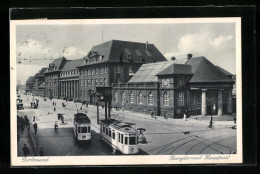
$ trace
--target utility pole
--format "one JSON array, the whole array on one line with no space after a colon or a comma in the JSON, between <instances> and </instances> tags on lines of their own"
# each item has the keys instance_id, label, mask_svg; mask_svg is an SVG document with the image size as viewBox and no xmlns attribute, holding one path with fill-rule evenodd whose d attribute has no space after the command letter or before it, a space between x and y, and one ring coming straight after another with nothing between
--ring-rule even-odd
<instances>
[{"instance_id":1,"label":"utility pole","mask_svg":"<svg viewBox=\"0 0 260 174\"><path fill-rule=\"evenodd\" d=\"M97 124L99 124L99 102L97 102Z\"/></svg>"}]
</instances>

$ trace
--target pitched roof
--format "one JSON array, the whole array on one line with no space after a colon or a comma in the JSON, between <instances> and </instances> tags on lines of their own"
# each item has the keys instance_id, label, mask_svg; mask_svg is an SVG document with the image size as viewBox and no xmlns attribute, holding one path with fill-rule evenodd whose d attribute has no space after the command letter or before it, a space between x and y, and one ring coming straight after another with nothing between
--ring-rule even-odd
<instances>
[{"instance_id":1,"label":"pitched roof","mask_svg":"<svg viewBox=\"0 0 260 174\"><path fill-rule=\"evenodd\" d=\"M161 62L153 63L143 64L129 81L128 83L141 82L156 82L158 81L158 77L156 75L163 70L167 68L171 65L174 64L174 61L165 61Z\"/></svg>"},{"instance_id":2,"label":"pitched roof","mask_svg":"<svg viewBox=\"0 0 260 174\"><path fill-rule=\"evenodd\" d=\"M159 72L157 75L166 75L181 74L189 75L193 74L191 70L191 66L190 65L180 64L173 64L168 67Z\"/></svg>"},{"instance_id":3,"label":"pitched roof","mask_svg":"<svg viewBox=\"0 0 260 174\"><path fill-rule=\"evenodd\" d=\"M45 74L44 75L45 71L49 68L43 68L38 72L40 73L36 73L35 77L44 76Z\"/></svg>"},{"instance_id":4,"label":"pitched roof","mask_svg":"<svg viewBox=\"0 0 260 174\"><path fill-rule=\"evenodd\" d=\"M63 67L65 62L67 61L66 58L62 57L59 58L56 59L55 58L51 64L53 64L58 68L56 69L61 70Z\"/></svg>"},{"instance_id":5,"label":"pitched roof","mask_svg":"<svg viewBox=\"0 0 260 174\"><path fill-rule=\"evenodd\" d=\"M95 46L91 49L86 58L86 59L90 59L92 55L93 56L103 56L103 58L100 62L108 62L106 61L115 62L120 62L120 58L121 59L125 62L129 62L128 57L130 55L131 55L133 60L136 61L140 61L141 64L140 57L141 55L143 60L142 64L143 63L151 62L148 57L152 57L152 60L155 60L156 62L165 61L167 60L154 45L155 44L148 44L147 47L149 49L146 49L146 43L132 42L128 41L112 40ZM98 62L93 62L96 63Z\"/></svg>"},{"instance_id":6,"label":"pitched roof","mask_svg":"<svg viewBox=\"0 0 260 174\"><path fill-rule=\"evenodd\" d=\"M232 76L234 75L224 69L218 66L216 66L218 69L228 76Z\"/></svg>"},{"instance_id":7,"label":"pitched roof","mask_svg":"<svg viewBox=\"0 0 260 174\"><path fill-rule=\"evenodd\" d=\"M45 82L41 83L38 87L39 88L45 88Z\"/></svg>"},{"instance_id":8,"label":"pitched roof","mask_svg":"<svg viewBox=\"0 0 260 174\"><path fill-rule=\"evenodd\" d=\"M35 79L34 76L30 76L27 80L26 83L33 83Z\"/></svg>"},{"instance_id":9,"label":"pitched roof","mask_svg":"<svg viewBox=\"0 0 260 174\"><path fill-rule=\"evenodd\" d=\"M189 82L191 83L196 82L233 82L231 78L230 78L225 74L221 71L214 65L208 60L204 57L203 56L201 57L194 57L187 61L186 64L187 65L191 65L192 69L192 73L194 73L194 74Z\"/></svg>"},{"instance_id":10,"label":"pitched roof","mask_svg":"<svg viewBox=\"0 0 260 174\"><path fill-rule=\"evenodd\" d=\"M72 60L67 60L65 64L62 69L62 71L65 71L77 69L75 68L78 67L82 62L84 58L80 58L82 59Z\"/></svg>"}]
</instances>

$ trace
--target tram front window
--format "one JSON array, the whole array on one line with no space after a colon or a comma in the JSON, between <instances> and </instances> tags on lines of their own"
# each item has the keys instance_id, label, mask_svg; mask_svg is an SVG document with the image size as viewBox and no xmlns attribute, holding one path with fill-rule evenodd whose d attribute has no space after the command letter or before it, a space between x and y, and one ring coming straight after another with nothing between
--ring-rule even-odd
<instances>
[{"instance_id":1,"label":"tram front window","mask_svg":"<svg viewBox=\"0 0 260 174\"><path fill-rule=\"evenodd\" d=\"M136 137L129 137L129 145L135 145L136 143Z\"/></svg>"},{"instance_id":2,"label":"tram front window","mask_svg":"<svg viewBox=\"0 0 260 174\"><path fill-rule=\"evenodd\" d=\"M87 127L81 127L81 133L87 133L88 131Z\"/></svg>"}]
</instances>

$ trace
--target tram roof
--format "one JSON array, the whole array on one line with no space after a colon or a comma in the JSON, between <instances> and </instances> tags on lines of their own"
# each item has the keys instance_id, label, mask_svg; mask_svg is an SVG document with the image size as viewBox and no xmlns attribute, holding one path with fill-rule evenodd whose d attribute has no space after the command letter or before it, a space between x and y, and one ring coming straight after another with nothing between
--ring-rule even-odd
<instances>
[{"instance_id":1,"label":"tram roof","mask_svg":"<svg viewBox=\"0 0 260 174\"><path fill-rule=\"evenodd\" d=\"M79 123L91 123L90 119L88 117L85 113L78 113L74 115L74 120Z\"/></svg>"},{"instance_id":2,"label":"tram roof","mask_svg":"<svg viewBox=\"0 0 260 174\"><path fill-rule=\"evenodd\" d=\"M104 123L104 124L112 126L116 128L117 130L128 133L136 133L136 128L135 130L132 126L131 128L131 123L127 123L123 122L113 119L104 119L106 120L102 120L100 121Z\"/></svg>"}]
</instances>

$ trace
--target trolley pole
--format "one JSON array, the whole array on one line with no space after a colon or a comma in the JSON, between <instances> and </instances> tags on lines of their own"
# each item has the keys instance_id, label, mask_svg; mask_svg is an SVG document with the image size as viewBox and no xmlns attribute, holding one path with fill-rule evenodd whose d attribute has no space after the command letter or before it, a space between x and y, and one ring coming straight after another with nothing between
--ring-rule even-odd
<instances>
[{"instance_id":1,"label":"trolley pole","mask_svg":"<svg viewBox=\"0 0 260 174\"><path fill-rule=\"evenodd\" d=\"M99 124L99 102L97 102L97 124Z\"/></svg>"}]
</instances>

